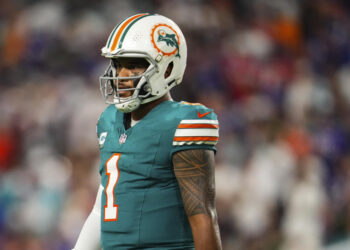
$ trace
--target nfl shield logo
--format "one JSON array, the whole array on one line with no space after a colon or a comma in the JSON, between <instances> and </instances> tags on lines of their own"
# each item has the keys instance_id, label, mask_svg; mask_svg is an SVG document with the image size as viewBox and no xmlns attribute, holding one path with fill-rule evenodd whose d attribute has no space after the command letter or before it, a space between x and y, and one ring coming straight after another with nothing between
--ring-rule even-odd
<instances>
[{"instance_id":1,"label":"nfl shield logo","mask_svg":"<svg viewBox=\"0 0 350 250\"><path fill-rule=\"evenodd\" d=\"M124 144L127 138L127 136L124 132L122 135L121 133L119 140L119 144Z\"/></svg>"}]
</instances>

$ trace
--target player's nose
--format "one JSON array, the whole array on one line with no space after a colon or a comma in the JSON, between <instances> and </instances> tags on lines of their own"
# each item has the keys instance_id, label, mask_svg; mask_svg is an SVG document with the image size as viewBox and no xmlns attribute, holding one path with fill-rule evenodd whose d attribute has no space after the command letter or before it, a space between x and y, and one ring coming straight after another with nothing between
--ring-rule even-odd
<instances>
[{"instance_id":1,"label":"player's nose","mask_svg":"<svg viewBox=\"0 0 350 250\"><path fill-rule=\"evenodd\" d=\"M118 75L118 76L123 77L128 77L132 76L132 74L131 70L128 69L124 67L122 67L119 72Z\"/></svg>"}]
</instances>

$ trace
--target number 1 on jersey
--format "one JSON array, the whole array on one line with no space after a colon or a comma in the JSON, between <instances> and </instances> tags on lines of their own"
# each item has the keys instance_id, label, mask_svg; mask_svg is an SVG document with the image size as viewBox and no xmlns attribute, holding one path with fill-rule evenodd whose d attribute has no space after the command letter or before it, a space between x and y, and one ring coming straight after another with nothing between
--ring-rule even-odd
<instances>
[{"instance_id":1,"label":"number 1 on jersey","mask_svg":"<svg viewBox=\"0 0 350 250\"><path fill-rule=\"evenodd\" d=\"M115 153L108 159L105 165L106 175L108 175L108 180L107 184L105 188L106 201L106 205L104 207L104 221L117 221L118 215L118 205L115 204L115 201L114 190L119 178L119 173L118 162L120 158L121 154L119 153Z\"/></svg>"}]
</instances>

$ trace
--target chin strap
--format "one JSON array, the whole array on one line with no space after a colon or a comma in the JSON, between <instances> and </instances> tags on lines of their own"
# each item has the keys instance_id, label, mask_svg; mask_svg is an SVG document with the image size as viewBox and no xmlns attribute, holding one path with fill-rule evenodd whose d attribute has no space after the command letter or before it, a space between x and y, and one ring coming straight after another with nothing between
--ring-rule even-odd
<instances>
[{"instance_id":1,"label":"chin strap","mask_svg":"<svg viewBox=\"0 0 350 250\"><path fill-rule=\"evenodd\" d=\"M116 108L120 111L124 113L129 113L135 110L140 106L141 102L142 101L138 98L128 101L123 103L115 104Z\"/></svg>"}]
</instances>

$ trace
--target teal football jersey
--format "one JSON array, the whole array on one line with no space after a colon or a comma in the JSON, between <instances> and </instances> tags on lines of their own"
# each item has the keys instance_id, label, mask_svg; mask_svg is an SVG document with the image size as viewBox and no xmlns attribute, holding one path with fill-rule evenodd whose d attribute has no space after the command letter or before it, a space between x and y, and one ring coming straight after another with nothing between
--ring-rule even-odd
<instances>
[{"instance_id":1,"label":"teal football jersey","mask_svg":"<svg viewBox=\"0 0 350 250\"><path fill-rule=\"evenodd\" d=\"M202 105L191 104L183 102L165 101L154 108L141 120L131 128L125 130L123 122L124 114L118 111L114 105L108 106L99 119L97 126L97 132L99 140L101 162L99 168L103 188L101 210L101 244L104 250L123 249L194 249L193 240L190 226L184 209L178 184L172 167L172 156L176 151L191 149L204 149L215 150L215 145L218 140L218 122L214 111Z\"/></svg>"}]
</instances>

